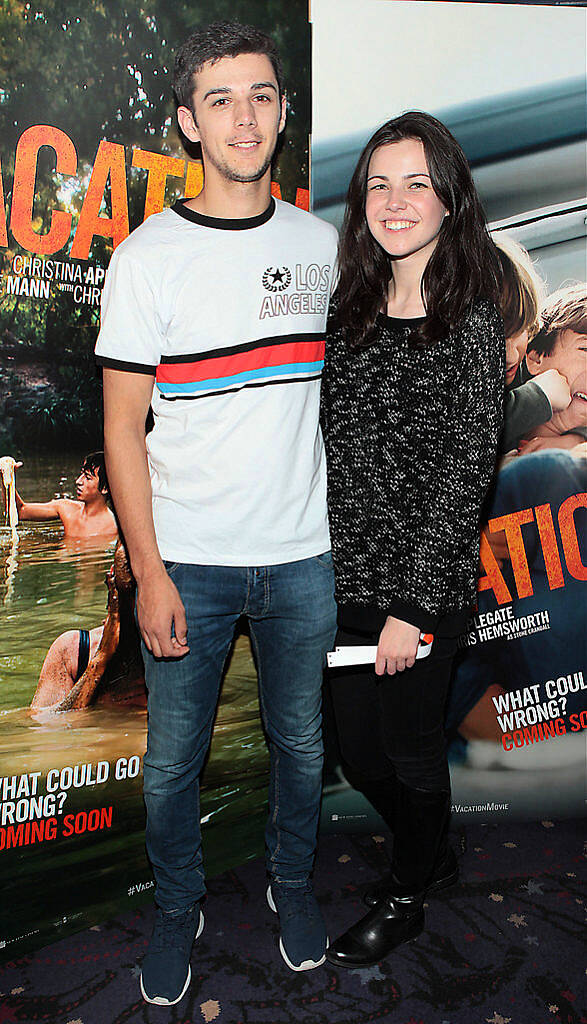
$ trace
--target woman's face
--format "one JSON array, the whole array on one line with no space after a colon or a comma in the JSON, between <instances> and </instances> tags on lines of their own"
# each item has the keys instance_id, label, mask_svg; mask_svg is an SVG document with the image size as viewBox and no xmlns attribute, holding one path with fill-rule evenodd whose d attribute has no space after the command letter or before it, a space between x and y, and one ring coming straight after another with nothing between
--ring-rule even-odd
<instances>
[{"instance_id":1,"label":"woman's face","mask_svg":"<svg viewBox=\"0 0 587 1024\"><path fill-rule=\"evenodd\" d=\"M374 238L390 256L400 259L407 259L417 254L430 256L435 248L440 230L447 211L433 189L422 141L415 139L406 139L379 147L372 155L368 168L365 209L368 227Z\"/></svg>"}]
</instances>

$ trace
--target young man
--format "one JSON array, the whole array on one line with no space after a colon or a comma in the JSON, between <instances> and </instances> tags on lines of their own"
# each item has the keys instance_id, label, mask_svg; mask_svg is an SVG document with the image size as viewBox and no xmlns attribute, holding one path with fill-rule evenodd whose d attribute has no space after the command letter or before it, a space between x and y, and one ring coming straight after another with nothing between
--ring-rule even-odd
<instances>
[{"instance_id":1,"label":"young man","mask_svg":"<svg viewBox=\"0 0 587 1024\"><path fill-rule=\"evenodd\" d=\"M559 404L551 403L551 415L524 435L529 441L520 446L524 454L550 447L571 449L587 439L587 286L583 283L563 287L549 296L541 312L543 327L530 341L525 358L520 367L519 376L522 383L529 380L540 382L541 375L555 373L564 387Z\"/></svg>"},{"instance_id":2,"label":"young man","mask_svg":"<svg viewBox=\"0 0 587 1024\"><path fill-rule=\"evenodd\" d=\"M55 499L45 502L26 502L17 491L15 495L19 521L45 521L60 519L64 528L64 536L69 539L103 537L110 540L117 536L117 526L115 518L107 503L109 492L103 452L94 452L85 457L76 484L77 500L63 498ZM18 468L23 463L16 463Z\"/></svg>"},{"instance_id":3,"label":"young man","mask_svg":"<svg viewBox=\"0 0 587 1024\"><path fill-rule=\"evenodd\" d=\"M524 454L547 447L573 448L583 440L587 440L587 285L583 283L565 286L549 296L542 311L543 329L531 340L523 367L535 382L543 373L554 370L560 374L567 386L565 402L554 408L550 419L526 435L535 445L524 447Z\"/></svg>"},{"instance_id":4,"label":"young man","mask_svg":"<svg viewBox=\"0 0 587 1024\"><path fill-rule=\"evenodd\" d=\"M318 412L326 314L336 248L336 231L300 209L270 198L271 161L287 115L280 61L272 40L250 26L221 22L191 36L177 54L174 82L180 128L202 151L205 184L199 196L149 218L115 251L106 280L97 355L104 368L105 446L110 481L137 584L137 616L143 640L149 704L149 733L144 769L148 851L156 877L157 922L142 969L141 989L148 1002L171 1004L180 1000L190 982L190 946L204 926L200 903L205 891L199 823L199 777L209 744L222 671L237 620L246 614L258 665L261 712L269 739L271 766L267 833L268 905L279 913L281 955L294 971L322 964L328 938L310 881L315 849L322 775L321 672L336 629L332 571L326 516L324 459ZM155 427L145 440L144 423L151 402Z\"/></svg>"}]
</instances>

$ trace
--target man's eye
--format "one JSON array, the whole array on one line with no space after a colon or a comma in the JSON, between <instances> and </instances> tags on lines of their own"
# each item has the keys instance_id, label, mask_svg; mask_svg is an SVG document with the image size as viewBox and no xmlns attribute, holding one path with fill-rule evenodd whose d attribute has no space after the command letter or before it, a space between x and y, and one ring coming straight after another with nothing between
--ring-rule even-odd
<instances>
[{"instance_id":1,"label":"man's eye","mask_svg":"<svg viewBox=\"0 0 587 1024\"><path fill-rule=\"evenodd\" d=\"M268 102L270 101L270 97L268 95L260 94L254 97L254 99L258 101Z\"/></svg>"},{"instance_id":2,"label":"man's eye","mask_svg":"<svg viewBox=\"0 0 587 1024\"><path fill-rule=\"evenodd\" d=\"M229 100L225 97L221 97L213 102L212 106L214 107L219 106L225 105L228 101Z\"/></svg>"}]
</instances>

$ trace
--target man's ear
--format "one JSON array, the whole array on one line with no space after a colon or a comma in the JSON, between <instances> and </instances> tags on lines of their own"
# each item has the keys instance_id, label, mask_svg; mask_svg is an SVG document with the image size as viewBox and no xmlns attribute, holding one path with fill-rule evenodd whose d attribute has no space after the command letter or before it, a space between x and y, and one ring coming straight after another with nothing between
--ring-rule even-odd
<instances>
[{"instance_id":1,"label":"man's ear","mask_svg":"<svg viewBox=\"0 0 587 1024\"><path fill-rule=\"evenodd\" d=\"M193 113L187 106L179 106L177 109L177 116L180 129L188 140L194 142L200 142L200 137L194 117Z\"/></svg>"},{"instance_id":2,"label":"man's ear","mask_svg":"<svg viewBox=\"0 0 587 1024\"><path fill-rule=\"evenodd\" d=\"M285 94L281 98L281 111L279 123L278 128L278 132L281 133L285 127L287 115L287 98Z\"/></svg>"},{"instance_id":3,"label":"man's ear","mask_svg":"<svg viewBox=\"0 0 587 1024\"><path fill-rule=\"evenodd\" d=\"M528 370L532 376L542 372L543 353L541 353L533 349L529 349L526 354L526 362Z\"/></svg>"}]
</instances>

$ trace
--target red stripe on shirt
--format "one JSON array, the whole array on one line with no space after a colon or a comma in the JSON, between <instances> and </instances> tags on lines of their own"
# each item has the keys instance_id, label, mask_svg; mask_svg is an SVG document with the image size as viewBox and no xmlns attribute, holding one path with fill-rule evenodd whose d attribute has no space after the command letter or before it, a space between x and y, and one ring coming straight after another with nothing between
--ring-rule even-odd
<instances>
[{"instance_id":1,"label":"red stripe on shirt","mask_svg":"<svg viewBox=\"0 0 587 1024\"><path fill-rule=\"evenodd\" d=\"M315 362L324 359L325 343L323 339L318 341L300 341L272 346L263 347L249 351L188 363L163 363L157 367L156 380L161 383L191 383L231 376L245 371L295 363Z\"/></svg>"}]
</instances>

